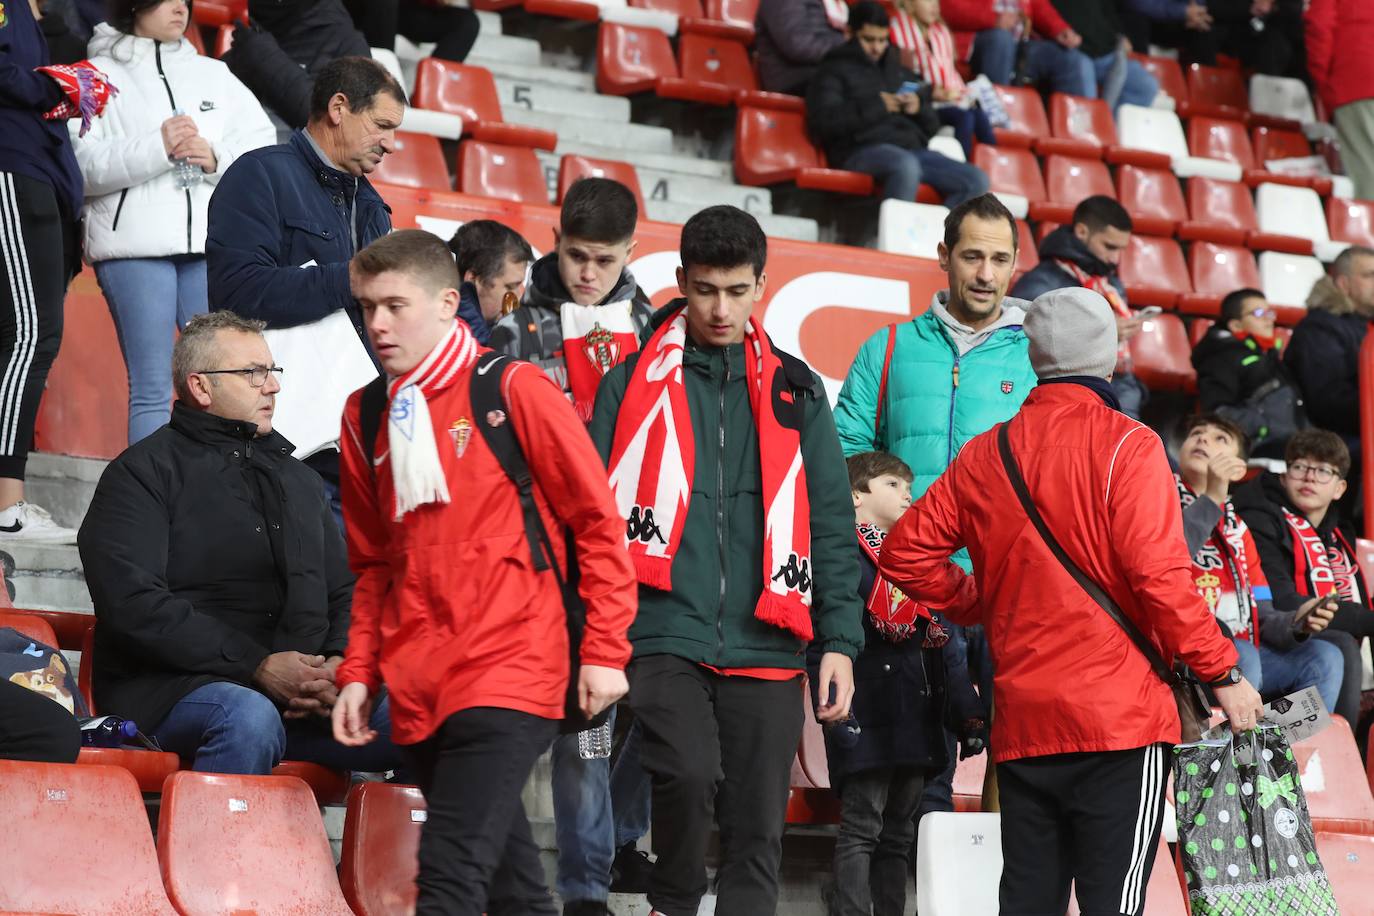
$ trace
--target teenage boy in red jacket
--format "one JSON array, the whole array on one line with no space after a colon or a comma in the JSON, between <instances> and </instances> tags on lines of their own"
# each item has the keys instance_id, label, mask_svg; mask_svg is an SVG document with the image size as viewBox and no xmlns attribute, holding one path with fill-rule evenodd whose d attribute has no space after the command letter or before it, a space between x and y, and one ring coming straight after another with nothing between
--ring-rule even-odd
<instances>
[{"instance_id":1,"label":"teenage boy in red jacket","mask_svg":"<svg viewBox=\"0 0 1374 916\"><path fill-rule=\"evenodd\" d=\"M564 603L553 571L534 572L517 490L475 425L511 423L529 466L538 507L547 531L571 530L581 572L579 590L587 609L578 686L582 712L590 717L625 695L626 633L635 612L637 587L603 466L570 403L542 371L518 361L503 369L504 408L474 417L470 390L480 349L464 323L455 319L461 281L444 242L427 232L406 230L381 238L357 255L351 265L352 289L362 307L370 342L386 373L388 409L372 450L363 445L360 392L354 392L345 408L341 476L350 563L357 577L347 655L335 678L341 689L333 720L336 739L348 746L371 741L366 712L384 683L391 699L394 741L404 746L430 809L420 844L417 915L555 914L519 795L535 760L550 744L563 713L569 663ZM554 550L561 555L564 537L553 537Z\"/></svg>"}]
</instances>

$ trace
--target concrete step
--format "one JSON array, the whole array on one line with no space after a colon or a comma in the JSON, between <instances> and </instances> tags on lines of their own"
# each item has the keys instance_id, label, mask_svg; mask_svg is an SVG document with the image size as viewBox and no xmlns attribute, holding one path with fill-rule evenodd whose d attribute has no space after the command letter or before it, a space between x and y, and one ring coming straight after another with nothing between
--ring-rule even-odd
<instances>
[{"instance_id":1,"label":"concrete step","mask_svg":"<svg viewBox=\"0 0 1374 916\"><path fill-rule=\"evenodd\" d=\"M32 453L28 461L25 487L27 500L48 510L59 524L77 529L84 517L100 477L106 465L106 461L43 453Z\"/></svg>"},{"instance_id":2,"label":"concrete step","mask_svg":"<svg viewBox=\"0 0 1374 916\"><path fill-rule=\"evenodd\" d=\"M480 34L489 35L499 35L503 33L503 27L501 17L499 13L492 11L477 10L476 13L479 21L480 29Z\"/></svg>"},{"instance_id":3,"label":"concrete step","mask_svg":"<svg viewBox=\"0 0 1374 916\"><path fill-rule=\"evenodd\" d=\"M732 180L732 167L730 163L708 159L693 158L675 153L652 152L611 147L597 142L586 142L560 136L557 151L558 155L571 154L628 162L638 169L648 169L660 172L728 182Z\"/></svg>"},{"instance_id":4,"label":"concrete step","mask_svg":"<svg viewBox=\"0 0 1374 916\"><path fill-rule=\"evenodd\" d=\"M594 74L536 65L532 66L503 59L482 57L474 51L465 62L488 69L496 77L522 82L557 87L573 91L596 92Z\"/></svg>"},{"instance_id":5,"label":"concrete step","mask_svg":"<svg viewBox=\"0 0 1374 916\"><path fill-rule=\"evenodd\" d=\"M541 62L541 50L538 42L531 39L497 34L481 33L477 39L468 58L473 61L490 59L501 60L528 66L538 66Z\"/></svg>"},{"instance_id":6,"label":"concrete step","mask_svg":"<svg viewBox=\"0 0 1374 916\"><path fill-rule=\"evenodd\" d=\"M817 241L819 237L819 227L816 221L808 218L768 213L754 213L765 233L770 236L787 238L803 241ZM646 205L647 216L654 220L681 224L703 208L701 204L659 200L647 200Z\"/></svg>"},{"instance_id":7,"label":"concrete step","mask_svg":"<svg viewBox=\"0 0 1374 916\"><path fill-rule=\"evenodd\" d=\"M693 204L703 207L715 204L731 204L758 214L771 213L771 195L768 190L740 186L726 181L691 176L636 166L635 170L646 202L657 200ZM538 155L549 182L551 198L556 196L559 166L562 158L559 154L539 151Z\"/></svg>"},{"instance_id":8,"label":"concrete step","mask_svg":"<svg viewBox=\"0 0 1374 916\"><path fill-rule=\"evenodd\" d=\"M599 120L568 114L560 114L503 106L503 115L506 121L555 131L562 138L593 143L603 143L618 151L618 155L610 158L624 158L625 151L636 150L647 152L670 153L673 149L673 135L670 129L630 123L609 125Z\"/></svg>"},{"instance_id":9,"label":"concrete step","mask_svg":"<svg viewBox=\"0 0 1374 916\"><path fill-rule=\"evenodd\" d=\"M19 607L92 612L93 606L85 581L77 548L73 545L58 545L17 542L12 544L0 544L0 550L12 557L15 564L15 572L10 578L15 586L14 604Z\"/></svg>"},{"instance_id":10,"label":"concrete step","mask_svg":"<svg viewBox=\"0 0 1374 916\"><path fill-rule=\"evenodd\" d=\"M629 123L631 114L629 100L622 97L597 94L576 89L568 89L542 82L509 79L498 75L495 80L503 111L508 118L512 110L521 109L546 112L560 115L573 112L579 117L608 122L605 130L616 130L615 125Z\"/></svg>"}]
</instances>

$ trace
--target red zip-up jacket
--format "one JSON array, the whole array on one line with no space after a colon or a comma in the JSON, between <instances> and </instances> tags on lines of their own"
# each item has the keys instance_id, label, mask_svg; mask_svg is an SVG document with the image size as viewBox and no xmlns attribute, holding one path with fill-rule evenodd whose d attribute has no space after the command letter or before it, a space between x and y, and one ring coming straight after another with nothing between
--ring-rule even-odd
<instances>
[{"instance_id":1,"label":"red zip-up jacket","mask_svg":"<svg viewBox=\"0 0 1374 916\"><path fill-rule=\"evenodd\" d=\"M917 601L945 612L955 623L986 626L995 668L992 748L998 761L1065 753L1121 750L1180 740L1180 726L1172 693L1121 628L1081 589L1050 551L1020 505L999 457L995 428L970 441L946 471L896 525L885 542L881 559L882 574ZM1176 489L1161 440L1149 428L1105 406L1091 389L1070 383L1037 386L1010 425L1010 443L1035 504L1067 553L1158 646L1165 658L1181 656L1204 681L1218 679L1238 658L1233 644L1223 637L1194 586ZM971 578L947 559L958 548L967 546L975 572Z\"/></svg>"},{"instance_id":2,"label":"red zip-up jacket","mask_svg":"<svg viewBox=\"0 0 1374 916\"><path fill-rule=\"evenodd\" d=\"M386 423L377 434L375 478L359 438L360 391L346 404L341 441L341 483L350 565L357 576L346 656L335 677L338 686L361 681L374 696L384 682L391 698L392 740L405 745L425 740L455 711L486 706L510 709L561 720L569 669L565 608L552 571L534 572L515 486L489 450L471 408L469 367L446 389L427 399L451 501L422 506L393 522L394 493ZM582 663L624 669L632 651L625 635L637 608L638 586L624 542L624 526L611 496L603 463L567 398L538 367L515 361L506 371L503 386L508 415L531 470L538 505L563 569L564 527L571 529L580 571L579 591L586 605L586 626L580 653Z\"/></svg>"},{"instance_id":3,"label":"red zip-up jacket","mask_svg":"<svg viewBox=\"0 0 1374 916\"><path fill-rule=\"evenodd\" d=\"M981 31L995 26L997 15L992 0L942 0L940 11L943 19L951 29L962 31ZM1068 24L1055 9L1050 0L1023 0L1022 7L1028 12L1034 32L1050 41L1069 28Z\"/></svg>"},{"instance_id":4,"label":"red zip-up jacket","mask_svg":"<svg viewBox=\"0 0 1374 916\"><path fill-rule=\"evenodd\" d=\"M1309 71L1319 95L1329 110L1363 99L1374 98L1374 55L1369 54L1374 45L1374 5L1367 0L1312 0L1304 16L1304 31Z\"/></svg>"}]
</instances>

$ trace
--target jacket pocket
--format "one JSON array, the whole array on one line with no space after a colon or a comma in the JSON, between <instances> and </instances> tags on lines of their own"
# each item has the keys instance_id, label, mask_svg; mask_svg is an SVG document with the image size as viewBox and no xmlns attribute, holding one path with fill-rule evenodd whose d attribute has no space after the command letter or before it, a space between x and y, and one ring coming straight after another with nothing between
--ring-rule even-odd
<instances>
[{"instance_id":1,"label":"jacket pocket","mask_svg":"<svg viewBox=\"0 0 1374 916\"><path fill-rule=\"evenodd\" d=\"M125 187L120 193L119 199L116 208L111 227L111 232L117 231L123 207L130 189Z\"/></svg>"},{"instance_id":2,"label":"jacket pocket","mask_svg":"<svg viewBox=\"0 0 1374 916\"><path fill-rule=\"evenodd\" d=\"M314 219L307 218L287 217L282 221L288 231L284 243L287 254L287 263L294 266L302 266L313 260L320 264L333 263L342 260L335 251L338 234L334 228Z\"/></svg>"}]
</instances>

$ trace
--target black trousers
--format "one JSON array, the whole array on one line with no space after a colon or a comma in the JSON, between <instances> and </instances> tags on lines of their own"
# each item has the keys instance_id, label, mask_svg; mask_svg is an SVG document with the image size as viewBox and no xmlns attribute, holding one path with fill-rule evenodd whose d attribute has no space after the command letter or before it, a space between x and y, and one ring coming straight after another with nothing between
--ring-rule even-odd
<instances>
[{"instance_id":1,"label":"black trousers","mask_svg":"<svg viewBox=\"0 0 1374 916\"><path fill-rule=\"evenodd\" d=\"M652 778L652 838L657 859L647 896L652 908L667 916L694 916L707 889L706 858L713 813L719 830L721 860L717 875L716 916L771 916L776 912L781 848L792 762L800 739L803 712L800 677L782 682L718 675L693 662L668 654L636 658L629 667L630 701L643 729L642 764Z\"/></svg>"},{"instance_id":2,"label":"black trousers","mask_svg":"<svg viewBox=\"0 0 1374 916\"><path fill-rule=\"evenodd\" d=\"M1167 747L1157 744L1124 751L1066 754L1020 759L998 764L1004 868L1000 888L1001 916L1044 916L1066 912L1073 881L1082 916L1137 916L1143 912L1146 889L1159 839L1167 774Z\"/></svg>"},{"instance_id":3,"label":"black trousers","mask_svg":"<svg viewBox=\"0 0 1374 916\"><path fill-rule=\"evenodd\" d=\"M906 885L917 826L914 816L922 797L925 771L912 767L889 767L847 775L840 790L841 818L834 859L835 900L832 909L833 916L904 916L906 901Z\"/></svg>"},{"instance_id":4,"label":"black trousers","mask_svg":"<svg viewBox=\"0 0 1374 916\"><path fill-rule=\"evenodd\" d=\"M75 224L65 211L51 185L21 174L0 171L0 478L23 480L41 396L61 342L66 287L77 265L78 243Z\"/></svg>"},{"instance_id":5,"label":"black trousers","mask_svg":"<svg viewBox=\"0 0 1374 916\"><path fill-rule=\"evenodd\" d=\"M427 801L428 816L420 839L417 916L556 916L520 794L537 757L547 749L557 730L556 722L513 710L483 707L464 710L450 716L435 734L423 742L404 748L416 779Z\"/></svg>"},{"instance_id":6,"label":"black trousers","mask_svg":"<svg viewBox=\"0 0 1374 916\"><path fill-rule=\"evenodd\" d=\"M80 730L74 716L56 702L38 693L8 681L0 681L0 759L55 763L71 763L76 760L81 746Z\"/></svg>"},{"instance_id":7,"label":"black trousers","mask_svg":"<svg viewBox=\"0 0 1374 916\"><path fill-rule=\"evenodd\" d=\"M359 29L363 32L370 45L394 50L395 36L399 34L418 44L432 41L437 43L432 56L440 59L463 62L479 34L480 24L475 12L468 8L447 6L431 6L416 0L346 0L345 4Z\"/></svg>"}]
</instances>

